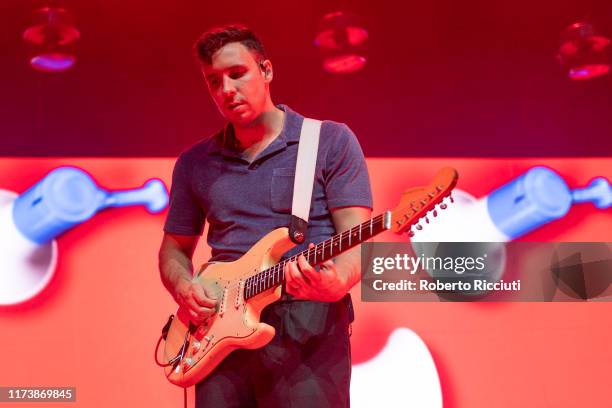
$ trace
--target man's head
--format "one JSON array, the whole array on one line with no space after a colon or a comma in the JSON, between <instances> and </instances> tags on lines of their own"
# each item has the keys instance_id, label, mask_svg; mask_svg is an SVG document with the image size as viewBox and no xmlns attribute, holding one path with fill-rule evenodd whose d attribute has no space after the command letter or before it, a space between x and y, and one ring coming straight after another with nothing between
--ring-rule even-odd
<instances>
[{"instance_id":1,"label":"man's head","mask_svg":"<svg viewBox=\"0 0 612 408\"><path fill-rule=\"evenodd\" d=\"M233 25L208 30L197 41L194 47L196 55L201 63L203 72L211 95L221 114L234 124L247 125L257 119L271 103L269 85L272 79L272 64L266 57L263 45L253 32L246 27L237 25Z\"/></svg>"}]
</instances>

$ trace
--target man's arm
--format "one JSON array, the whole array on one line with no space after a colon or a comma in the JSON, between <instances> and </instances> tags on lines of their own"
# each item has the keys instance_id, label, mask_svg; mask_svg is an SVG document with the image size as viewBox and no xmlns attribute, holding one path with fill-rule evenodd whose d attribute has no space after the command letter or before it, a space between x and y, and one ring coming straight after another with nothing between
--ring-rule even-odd
<instances>
[{"instance_id":1,"label":"man's arm","mask_svg":"<svg viewBox=\"0 0 612 408\"><path fill-rule=\"evenodd\" d=\"M162 242L159 252L159 267L161 279L164 285L179 305L189 311L191 320L198 325L211 315L215 310L216 299L213 292L205 289L193 277L193 267L192 258L199 236L188 236L165 233Z\"/></svg>"},{"instance_id":2,"label":"man's arm","mask_svg":"<svg viewBox=\"0 0 612 408\"><path fill-rule=\"evenodd\" d=\"M285 268L286 286L287 292L298 298L331 302L339 300L360 280L360 249L358 245L336 257L333 261L329 260L321 264L318 272L309 264L303 256L299 257L297 262L287 263ZM337 232L341 232L371 219L371 209L364 207L345 207L332 210L332 218Z\"/></svg>"},{"instance_id":3,"label":"man's arm","mask_svg":"<svg viewBox=\"0 0 612 408\"><path fill-rule=\"evenodd\" d=\"M352 287L360 281L361 275L361 252L360 245L348 251L341 254L333 259L339 274L345 276L347 283L347 288L345 293L349 291ZM345 231L366 221L370 220L372 212L371 208L361 207L346 207L332 210L332 216L335 228L338 233Z\"/></svg>"}]
</instances>

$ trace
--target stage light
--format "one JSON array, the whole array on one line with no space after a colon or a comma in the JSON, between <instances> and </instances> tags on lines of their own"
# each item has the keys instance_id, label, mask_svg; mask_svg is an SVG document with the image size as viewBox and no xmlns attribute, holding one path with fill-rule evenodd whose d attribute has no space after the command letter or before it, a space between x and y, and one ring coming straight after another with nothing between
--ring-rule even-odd
<instances>
[{"instance_id":1,"label":"stage light","mask_svg":"<svg viewBox=\"0 0 612 408\"><path fill-rule=\"evenodd\" d=\"M341 11L325 14L320 23L319 29L315 37L314 43L321 53L323 68L330 73L341 74L349 73L357 71L364 67L367 59L365 55L365 44L368 38L368 32L358 23L357 19L354 15Z\"/></svg>"},{"instance_id":2,"label":"stage light","mask_svg":"<svg viewBox=\"0 0 612 408\"><path fill-rule=\"evenodd\" d=\"M33 24L24 31L23 36L24 40L30 45L31 51L30 64L35 70L46 72L62 72L72 67L76 61L76 57L75 52L76 42L80 36L78 29L74 25L72 16L66 9L55 7L44 7L35 11L33 15Z\"/></svg>"},{"instance_id":3,"label":"stage light","mask_svg":"<svg viewBox=\"0 0 612 408\"><path fill-rule=\"evenodd\" d=\"M558 57L563 67L568 73L569 78L576 80L582 80L594 78L605 74L610 71L611 58L610 47L610 39L604 36L596 34L591 24L586 22L577 22L566 28L561 35L561 45L559 51Z\"/></svg>"}]
</instances>

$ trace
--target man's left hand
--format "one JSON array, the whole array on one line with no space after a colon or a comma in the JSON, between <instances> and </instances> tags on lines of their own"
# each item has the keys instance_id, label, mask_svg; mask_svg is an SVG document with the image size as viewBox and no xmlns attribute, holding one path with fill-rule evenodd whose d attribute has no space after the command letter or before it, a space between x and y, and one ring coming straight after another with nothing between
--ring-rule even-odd
<instances>
[{"instance_id":1,"label":"man's left hand","mask_svg":"<svg viewBox=\"0 0 612 408\"><path fill-rule=\"evenodd\" d=\"M297 262L286 262L284 269L286 292L297 298L317 301L332 302L340 300L348 291L347 282L338 274L335 263L331 260L326 261L319 265L319 271L309 264L303 255L299 255ZM312 243L308 247L315 247Z\"/></svg>"}]
</instances>

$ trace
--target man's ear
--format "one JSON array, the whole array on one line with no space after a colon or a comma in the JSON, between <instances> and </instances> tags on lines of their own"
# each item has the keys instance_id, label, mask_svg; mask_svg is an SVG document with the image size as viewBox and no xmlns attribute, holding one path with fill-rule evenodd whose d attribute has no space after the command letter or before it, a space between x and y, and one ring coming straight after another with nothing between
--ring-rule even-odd
<instances>
[{"instance_id":1,"label":"man's ear","mask_svg":"<svg viewBox=\"0 0 612 408\"><path fill-rule=\"evenodd\" d=\"M264 60L259 63L260 68L264 76L265 80L269 82L272 80L273 76L273 71L272 64L270 60Z\"/></svg>"}]
</instances>

